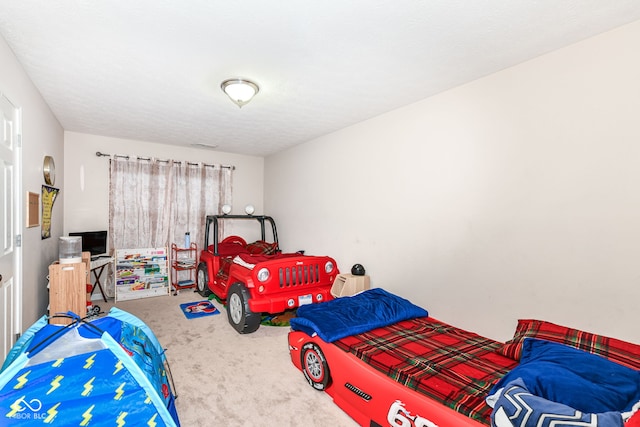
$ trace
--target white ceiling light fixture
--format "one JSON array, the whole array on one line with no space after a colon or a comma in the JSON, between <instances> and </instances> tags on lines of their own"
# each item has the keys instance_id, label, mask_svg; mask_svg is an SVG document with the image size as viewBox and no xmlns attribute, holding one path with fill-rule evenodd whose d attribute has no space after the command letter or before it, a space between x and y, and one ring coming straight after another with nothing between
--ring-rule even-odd
<instances>
[{"instance_id":1,"label":"white ceiling light fixture","mask_svg":"<svg viewBox=\"0 0 640 427\"><path fill-rule=\"evenodd\" d=\"M231 100L241 108L242 106L246 104L259 92L259 88L257 84L249 80L240 78L225 79L221 84L221 89L228 95Z\"/></svg>"}]
</instances>

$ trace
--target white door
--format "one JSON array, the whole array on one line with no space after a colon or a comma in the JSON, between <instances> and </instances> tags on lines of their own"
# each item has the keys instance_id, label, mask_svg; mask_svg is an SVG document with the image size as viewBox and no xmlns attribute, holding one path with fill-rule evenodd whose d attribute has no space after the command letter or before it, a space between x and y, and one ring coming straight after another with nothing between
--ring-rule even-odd
<instances>
[{"instance_id":1,"label":"white door","mask_svg":"<svg viewBox=\"0 0 640 427\"><path fill-rule=\"evenodd\" d=\"M18 236L21 232L21 208L22 198L20 192L21 184L20 179L21 149L20 133L20 112L0 91L0 112L1 116L0 139L0 365L13 345L21 329L21 250Z\"/></svg>"}]
</instances>

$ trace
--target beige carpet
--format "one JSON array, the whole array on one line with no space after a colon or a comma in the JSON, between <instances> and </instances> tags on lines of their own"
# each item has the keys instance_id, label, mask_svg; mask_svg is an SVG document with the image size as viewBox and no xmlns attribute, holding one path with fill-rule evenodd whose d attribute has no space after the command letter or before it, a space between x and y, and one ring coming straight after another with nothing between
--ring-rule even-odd
<instances>
[{"instance_id":1,"label":"beige carpet","mask_svg":"<svg viewBox=\"0 0 640 427\"><path fill-rule=\"evenodd\" d=\"M217 426L323 426L357 426L349 416L336 406L328 395L311 388L290 360L287 339L288 327L261 326L254 334L240 335L228 323L225 308L215 303L221 314L189 320L182 314L179 305L186 302L204 300L200 295L189 290L182 290L179 295L120 302L116 306L141 318L155 333L166 352L173 374L178 396L176 403L181 423L184 427ZM114 304L106 304L102 301L94 301L105 312Z\"/></svg>"}]
</instances>

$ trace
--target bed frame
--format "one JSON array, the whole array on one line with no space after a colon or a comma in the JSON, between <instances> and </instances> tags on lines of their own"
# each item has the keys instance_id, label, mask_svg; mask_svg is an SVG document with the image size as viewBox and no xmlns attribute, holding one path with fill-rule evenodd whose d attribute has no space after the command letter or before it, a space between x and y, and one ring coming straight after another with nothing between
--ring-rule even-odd
<instances>
[{"instance_id":1,"label":"bed frame","mask_svg":"<svg viewBox=\"0 0 640 427\"><path fill-rule=\"evenodd\" d=\"M288 338L291 360L294 365L303 372L312 386L329 394L337 405L354 419L360 426L367 426L436 427L459 426L478 427L483 425L423 395L404 386L363 362L353 354L344 351L333 344L326 343L317 336L311 337L304 332L291 331ZM325 371L310 375L303 369L302 358L308 356L313 358L314 354L320 364L318 368Z\"/></svg>"},{"instance_id":2,"label":"bed frame","mask_svg":"<svg viewBox=\"0 0 640 427\"><path fill-rule=\"evenodd\" d=\"M520 319L513 339L501 343L430 318L425 310L416 314L415 307L407 301L381 290L371 290L349 298L342 298L323 304L299 307L297 318L292 319L288 339L291 362L302 372L311 386L330 395L336 404L362 426L377 427L478 427L491 424L492 409L484 399L489 396L502 401L501 405L512 405L514 422L528 425L543 420L582 420L582 413L565 405L550 407L525 389L515 402L510 396L501 398L491 394L499 381L507 380L509 373L519 369L519 351L526 347L529 356L537 346L560 347L563 353L558 360L572 367L596 362L589 353L595 353L616 363L601 365L596 371L615 369L619 378L633 382L640 365L640 346L611 338L592 334L538 320ZM640 404L638 390L634 384L632 412L620 413L622 419L589 418L601 415L587 413L583 415L600 426L623 420L624 427L640 427L640 411L634 412ZM531 407L521 400L526 394L539 400ZM599 377L589 374L584 377L599 384ZM531 369L535 361L527 360L527 369ZM521 413L522 404L528 409ZM496 419L496 425L504 425Z\"/></svg>"}]
</instances>

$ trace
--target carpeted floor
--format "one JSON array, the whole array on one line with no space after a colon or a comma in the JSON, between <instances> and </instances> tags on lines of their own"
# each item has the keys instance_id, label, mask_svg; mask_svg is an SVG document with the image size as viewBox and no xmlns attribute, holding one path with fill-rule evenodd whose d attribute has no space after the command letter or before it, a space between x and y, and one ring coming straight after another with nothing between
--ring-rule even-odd
<instances>
[{"instance_id":1,"label":"carpeted floor","mask_svg":"<svg viewBox=\"0 0 640 427\"><path fill-rule=\"evenodd\" d=\"M288 327L262 326L253 334L240 335L228 324L226 310L218 302L212 301L220 311L219 315L187 319L180 309L180 304L200 300L199 295L188 290L182 290L179 295L120 302L116 306L137 316L150 326L164 347L172 370L178 396L176 403L182 427L219 426L305 426L312 427L341 426L348 427L357 425L351 418L334 404L329 396L310 387L302 375L290 361L287 339ZM94 301L106 312L114 304Z\"/></svg>"}]
</instances>

